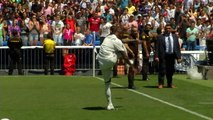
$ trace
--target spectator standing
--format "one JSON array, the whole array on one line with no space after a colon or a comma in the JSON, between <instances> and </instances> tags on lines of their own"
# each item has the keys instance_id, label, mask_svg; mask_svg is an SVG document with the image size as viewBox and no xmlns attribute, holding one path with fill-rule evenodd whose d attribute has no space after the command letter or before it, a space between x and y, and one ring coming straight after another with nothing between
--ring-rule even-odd
<instances>
[{"instance_id":1,"label":"spectator standing","mask_svg":"<svg viewBox=\"0 0 213 120\"><path fill-rule=\"evenodd\" d=\"M84 34L81 33L81 29L82 28L78 27L77 26L76 31L74 34L74 45L79 46L81 46L83 43L83 41L85 38Z\"/></svg>"},{"instance_id":2,"label":"spectator standing","mask_svg":"<svg viewBox=\"0 0 213 120\"><path fill-rule=\"evenodd\" d=\"M29 22L29 26L28 24L29 30L29 45L32 46L32 45L37 46L38 41L39 39L39 35L40 25L38 21L37 22L37 17L34 15L33 15L31 20Z\"/></svg>"},{"instance_id":3,"label":"spectator standing","mask_svg":"<svg viewBox=\"0 0 213 120\"><path fill-rule=\"evenodd\" d=\"M95 32L95 36L97 40L98 39L100 38L99 30L100 30L101 19L98 15L97 13L93 13L92 18L91 16L88 20L88 27L91 32Z\"/></svg>"},{"instance_id":4,"label":"spectator standing","mask_svg":"<svg viewBox=\"0 0 213 120\"><path fill-rule=\"evenodd\" d=\"M199 32L197 28L195 28L195 21L191 21L191 26L187 28L186 32L187 34L187 50L195 50L195 48L197 44L196 43L196 39L198 36Z\"/></svg>"},{"instance_id":5,"label":"spectator standing","mask_svg":"<svg viewBox=\"0 0 213 120\"><path fill-rule=\"evenodd\" d=\"M102 24L100 26L100 41L101 43L99 44L102 44L104 39L105 39L106 36L110 34L110 28L112 25L109 21L108 23L106 18L103 18L102 20Z\"/></svg>"},{"instance_id":6,"label":"spectator standing","mask_svg":"<svg viewBox=\"0 0 213 120\"><path fill-rule=\"evenodd\" d=\"M83 16L81 11L78 11L76 14L76 20L75 18L76 22L76 26L80 27L81 31L79 32L84 33L87 27L86 20L87 19Z\"/></svg>"},{"instance_id":7,"label":"spectator standing","mask_svg":"<svg viewBox=\"0 0 213 120\"><path fill-rule=\"evenodd\" d=\"M186 15L184 14L182 15L181 15L180 19L182 19L178 22L178 26L176 27L178 27L178 31L181 38L181 40L182 38L185 43L187 39L186 33L186 29L190 26L190 24Z\"/></svg>"},{"instance_id":8,"label":"spectator standing","mask_svg":"<svg viewBox=\"0 0 213 120\"><path fill-rule=\"evenodd\" d=\"M20 34L23 44L23 46L27 46L29 43L28 39L29 37L28 38L29 34L29 30L25 23L23 22L25 21L21 21L20 27L21 33Z\"/></svg>"},{"instance_id":9,"label":"spectator standing","mask_svg":"<svg viewBox=\"0 0 213 120\"><path fill-rule=\"evenodd\" d=\"M0 46L4 45L3 44L4 38L4 22L2 21L4 21L1 15L0 17Z\"/></svg>"},{"instance_id":10,"label":"spectator standing","mask_svg":"<svg viewBox=\"0 0 213 120\"><path fill-rule=\"evenodd\" d=\"M133 2L129 2L127 7L125 8L128 10L128 14L131 14L129 15L134 14L135 14L136 10L135 6L131 3Z\"/></svg>"},{"instance_id":11,"label":"spectator standing","mask_svg":"<svg viewBox=\"0 0 213 120\"><path fill-rule=\"evenodd\" d=\"M92 17L88 19L88 27L91 32L93 32L93 31L97 33L98 34L100 27L101 20L100 17L99 18L97 13L93 13Z\"/></svg>"},{"instance_id":12,"label":"spectator standing","mask_svg":"<svg viewBox=\"0 0 213 120\"><path fill-rule=\"evenodd\" d=\"M52 23L53 37L53 38L57 45L62 45L63 43L62 39L62 35L64 24L61 20L60 17L60 15L56 15L55 18L55 19Z\"/></svg>"},{"instance_id":13,"label":"spectator standing","mask_svg":"<svg viewBox=\"0 0 213 120\"><path fill-rule=\"evenodd\" d=\"M123 14L122 13L120 19L121 17L121 24L123 24L123 25L128 23L129 21L130 15L128 13L128 9L124 9Z\"/></svg>"},{"instance_id":14,"label":"spectator standing","mask_svg":"<svg viewBox=\"0 0 213 120\"><path fill-rule=\"evenodd\" d=\"M105 13L102 13L101 16L102 19L105 18L107 22L112 22L113 17L112 16L109 12L109 8L105 8Z\"/></svg>"},{"instance_id":15,"label":"spectator standing","mask_svg":"<svg viewBox=\"0 0 213 120\"><path fill-rule=\"evenodd\" d=\"M92 46L93 44L94 35L88 28L85 32L85 37L84 44L82 45L87 46Z\"/></svg>"},{"instance_id":16,"label":"spectator standing","mask_svg":"<svg viewBox=\"0 0 213 120\"><path fill-rule=\"evenodd\" d=\"M43 10L44 14L43 12L44 16L45 16L54 14L53 13L52 3L47 3L49 4L44 7L44 12Z\"/></svg>"},{"instance_id":17,"label":"spectator standing","mask_svg":"<svg viewBox=\"0 0 213 120\"><path fill-rule=\"evenodd\" d=\"M12 31L17 31L18 36L20 37L20 31L21 33L20 28L18 24L18 21L15 19L13 19L12 22L12 24L8 26L8 28L9 36L12 37L13 35L12 36Z\"/></svg>"},{"instance_id":18,"label":"spectator standing","mask_svg":"<svg viewBox=\"0 0 213 120\"><path fill-rule=\"evenodd\" d=\"M120 2L120 6L119 6L121 10L123 10L128 6L129 0L121 0Z\"/></svg>"},{"instance_id":19,"label":"spectator standing","mask_svg":"<svg viewBox=\"0 0 213 120\"><path fill-rule=\"evenodd\" d=\"M75 32L76 24L75 20L73 15L68 15L65 21L66 24L69 24L70 28L73 32Z\"/></svg>"},{"instance_id":20,"label":"spectator standing","mask_svg":"<svg viewBox=\"0 0 213 120\"><path fill-rule=\"evenodd\" d=\"M47 39L47 35L51 32L51 26L48 22L46 18L46 16L42 16L41 18L40 27L41 25L40 30L40 40L43 44L44 39Z\"/></svg>"},{"instance_id":21,"label":"spectator standing","mask_svg":"<svg viewBox=\"0 0 213 120\"><path fill-rule=\"evenodd\" d=\"M70 24L66 24L66 26L63 30L63 39L64 41L63 42L65 46L70 46L74 44L74 41L73 36L74 32L73 29L70 28Z\"/></svg>"}]
</instances>

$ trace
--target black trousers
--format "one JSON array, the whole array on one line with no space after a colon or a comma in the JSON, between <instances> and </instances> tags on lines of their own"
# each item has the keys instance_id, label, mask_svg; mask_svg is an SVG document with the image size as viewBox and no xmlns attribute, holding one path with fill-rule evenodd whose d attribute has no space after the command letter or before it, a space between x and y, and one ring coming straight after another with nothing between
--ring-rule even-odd
<instances>
[{"instance_id":1,"label":"black trousers","mask_svg":"<svg viewBox=\"0 0 213 120\"><path fill-rule=\"evenodd\" d=\"M10 62L8 75L12 75L13 73L13 71L17 63L18 73L20 75L22 75L23 74L21 60L22 60L21 55L21 51L10 51Z\"/></svg>"},{"instance_id":2,"label":"black trousers","mask_svg":"<svg viewBox=\"0 0 213 120\"><path fill-rule=\"evenodd\" d=\"M50 74L53 75L54 75L54 68L55 64L54 66L55 61L55 57L54 54L48 55L50 54L45 54L44 57L44 74L47 75L48 73L49 65L50 67Z\"/></svg>"},{"instance_id":3,"label":"black trousers","mask_svg":"<svg viewBox=\"0 0 213 120\"><path fill-rule=\"evenodd\" d=\"M159 69L158 73L159 71L158 79L158 83L159 85L163 85L164 83L164 77L166 74L167 82L168 87L170 87L172 86L172 84L173 79L172 78L175 71L174 67L175 63L175 55L173 54L166 54L164 59L160 59L159 64Z\"/></svg>"},{"instance_id":4,"label":"black trousers","mask_svg":"<svg viewBox=\"0 0 213 120\"><path fill-rule=\"evenodd\" d=\"M143 78L141 79L146 80L147 80L148 76L149 68L149 57L143 57L146 55L143 55L142 66L142 74Z\"/></svg>"}]
</instances>

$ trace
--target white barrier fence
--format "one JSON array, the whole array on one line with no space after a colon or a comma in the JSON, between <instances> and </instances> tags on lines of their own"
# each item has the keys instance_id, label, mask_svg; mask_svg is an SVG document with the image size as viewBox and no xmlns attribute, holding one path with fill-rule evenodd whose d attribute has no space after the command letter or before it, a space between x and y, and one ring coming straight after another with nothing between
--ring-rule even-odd
<instances>
[{"instance_id":1,"label":"white barrier fence","mask_svg":"<svg viewBox=\"0 0 213 120\"><path fill-rule=\"evenodd\" d=\"M92 71L92 75L95 76L96 71L100 69L99 68L97 60L95 58L96 54L94 49L93 46L56 46L55 65L55 70L59 71L62 70L63 70L63 52L64 50L68 50L69 52L67 53L71 54L75 54L77 59L76 62L76 70L81 71ZM22 56L23 69L27 71L43 71L43 47L41 46L24 46L23 45L22 50L23 58ZM9 62L10 60L8 52L8 48L7 46L4 46L0 47L0 71L4 71L8 70ZM201 58L201 56L205 56L205 51L182 51L182 54L191 54L196 60L200 60ZM100 46L96 46L95 48L97 48L97 52L99 50ZM152 57L149 61L153 61Z\"/></svg>"}]
</instances>

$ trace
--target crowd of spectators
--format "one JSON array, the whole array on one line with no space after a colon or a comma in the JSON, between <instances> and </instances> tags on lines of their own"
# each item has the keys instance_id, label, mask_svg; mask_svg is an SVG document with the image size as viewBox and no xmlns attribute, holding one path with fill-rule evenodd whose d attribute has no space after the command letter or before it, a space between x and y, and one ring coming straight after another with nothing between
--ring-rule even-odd
<instances>
[{"instance_id":1,"label":"crowd of spectators","mask_svg":"<svg viewBox=\"0 0 213 120\"><path fill-rule=\"evenodd\" d=\"M205 42L208 34L212 34L213 2L212 0L0 0L0 46L5 45L11 36L11 32L14 30L18 30L18 34L22 39L23 45L30 46L42 45L44 39L46 39L48 33L52 33L53 38L57 45L82 45L89 46L95 44L101 44L102 40L109 34L109 29L111 25L126 26L131 30L133 27L138 29L139 34L143 32L145 24L150 24L152 27L150 32L152 37L164 32L164 26L168 23L172 24L173 32L179 36L180 42L182 49L192 50L199 49L205 49ZM101 43L93 43L94 38Z\"/></svg>"}]
</instances>

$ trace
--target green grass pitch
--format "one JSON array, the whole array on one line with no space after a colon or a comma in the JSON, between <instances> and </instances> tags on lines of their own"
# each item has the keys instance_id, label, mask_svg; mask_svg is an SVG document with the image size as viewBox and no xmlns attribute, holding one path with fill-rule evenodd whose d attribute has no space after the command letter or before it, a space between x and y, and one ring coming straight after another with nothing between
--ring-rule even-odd
<instances>
[{"instance_id":1,"label":"green grass pitch","mask_svg":"<svg viewBox=\"0 0 213 120\"><path fill-rule=\"evenodd\" d=\"M136 90L130 90L126 88L127 84L127 76L119 76L112 79L113 84L112 87L112 97L113 103L117 110L107 111L105 108L107 104L104 93L104 84L100 76L96 77L70 76L71 77L63 76L53 76L1 76L0 81L0 119L4 118L8 118L11 120L213 120L213 80L188 80L186 75L174 75L174 84L178 87L174 89L167 88L161 89L156 88L157 82L157 75L151 75L149 81L141 81L141 76L137 75L135 78Z\"/></svg>"}]
</instances>

